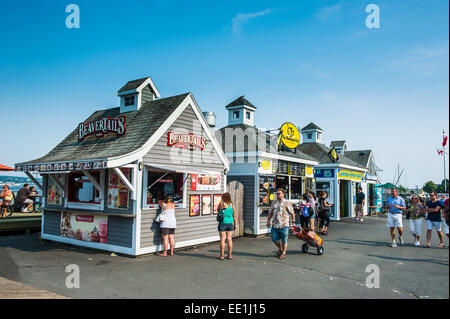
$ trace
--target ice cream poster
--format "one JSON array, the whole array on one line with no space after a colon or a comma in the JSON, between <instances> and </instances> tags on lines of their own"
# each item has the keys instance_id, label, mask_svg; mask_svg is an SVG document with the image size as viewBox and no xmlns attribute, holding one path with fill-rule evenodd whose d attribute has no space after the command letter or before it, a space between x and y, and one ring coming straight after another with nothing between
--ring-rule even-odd
<instances>
[{"instance_id":1,"label":"ice cream poster","mask_svg":"<svg viewBox=\"0 0 450 319\"><path fill-rule=\"evenodd\" d=\"M221 187L221 176L220 172L211 172L207 174L191 174L191 191L196 191L211 190L220 191Z\"/></svg>"},{"instance_id":2,"label":"ice cream poster","mask_svg":"<svg viewBox=\"0 0 450 319\"><path fill-rule=\"evenodd\" d=\"M213 197L213 203L214 207L213 214L218 214L218 207L222 199L222 195L218 194L214 194Z\"/></svg>"},{"instance_id":3,"label":"ice cream poster","mask_svg":"<svg viewBox=\"0 0 450 319\"><path fill-rule=\"evenodd\" d=\"M211 195L202 195L202 215L211 215Z\"/></svg>"},{"instance_id":4,"label":"ice cream poster","mask_svg":"<svg viewBox=\"0 0 450 319\"><path fill-rule=\"evenodd\" d=\"M190 201L189 212L189 216L199 216L200 214L200 195L190 195Z\"/></svg>"},{"instance_id":5,"label":"ice cream poster","mask_svg":"<svg viewBox=\"0 0 450 319\"><path fill-rule=\"evenodd\" d=\"M94 215L78 214L74 214L67 212L62 212L61 215L60 236L85 241L92 242L107 243L107 220L109 218L105 215Z\"/></svg>"}]
</instances>

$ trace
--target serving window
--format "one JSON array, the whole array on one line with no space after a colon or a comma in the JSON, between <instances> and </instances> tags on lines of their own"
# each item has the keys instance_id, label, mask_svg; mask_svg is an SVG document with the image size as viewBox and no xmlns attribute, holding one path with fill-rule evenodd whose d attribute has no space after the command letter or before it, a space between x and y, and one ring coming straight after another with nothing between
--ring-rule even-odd
<instances>
[{"instance_id":1,"label":"serving window","mask_svg":"<svg viewBox=\"0 0 450 319\"><path fill-rule=\"evenodd\" d=\"M115 173L113 169L108 169L108 185L107 204L107 208L110 209L128 210L130 207L130 192L126 185L122 181L119 176ZM131 179L132 173L132 169L128 168L119 168L128 181L132 182Z\"/></svg>"},{"instance_id":2,"label":"serving window","mask_svg":"<svg viewBox=\"0 0 450 319\"><path fill-rule=\"evenodd\" d=\"M302 179L299 177L291 177L291 199L301 199L302 197Z\"/></svg>"},{"instance_id":3,"label":"serving window","mask_svg":"<svg viewBox=\"0 0 450 319\"><path fill-rule=\"evenodd\" d=\"M276 178L276 189L282 188L285 192L285 198L288 199L289 189L289 177L287 176L283 176L277 175Z\"/></svg>"},{"instance_id":4,"label":"serving window","mask_svg":"<svg viewBox=\"0 0 450 319\"><path fill-rule=\"evenodd\" d=\"M68 179L68 201L78 203L101 204L100 192L96 189L93 183L81 172L77 172L73 173L70 173ZM91 176L93 177L98 184L100 184L100 171L90 171Z\"/></svg>"},{"instance_id":5,"label":"serving window","mask_svg":"<svg viewBox=\"0 0 450 319\"><path fill-rule=\"evenodd\" d=\"M49 176L47 180L47 189L46 204L59 206L63 205L63 189ZM62 177L62 183L64 186L64 177Z\"/></svg>"},{"instance_id":6,"label":"serving window","mask_svg":"<svg viewBox=\"0 0 450 319\"><path fill-rule=\"evenodd\" d=\"M183 187L184 177L184 173L165 172L147 171L147 179L145 205L146 208L159 208L158 202L165 199L166 195L171 195L176 208L182 208L184 204Z\"/></svg>"}]
</instances>

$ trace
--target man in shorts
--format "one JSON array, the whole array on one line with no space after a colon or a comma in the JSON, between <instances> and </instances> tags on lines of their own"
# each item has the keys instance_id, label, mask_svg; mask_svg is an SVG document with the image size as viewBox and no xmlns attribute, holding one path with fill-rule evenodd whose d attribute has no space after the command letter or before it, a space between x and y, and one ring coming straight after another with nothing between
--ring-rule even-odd
<instances>
[{"instance_id":1,"label":"man in shorts","mask_svg":"<svg viewBox=\"0 0 450 319\"><path fill-rule=\"evenodd\" d=\"M391 195L387 200L386 204L389 211L387 218L387 225L390 229L392 241L391 247L397 247L395 239L395 228L397 228L399 239L399 244L402 245L404 244L402 237L403 233L402 212L406 207L404 199L398 196L398 191L396 188L392 188Z\"/></svg>"},{"instance_id":2,"label":"man in shorts","mask_svg":"<svg viewBox=\"0 0 450 319\"><path fill-rule=\"evenodd\" d=\"M359 186L357 191L356 198L355 210L356 216L356 220L358 220L361 222L363 222L364 218L364 213L365 195L362 191L362 187L360 186Z\"/></svg>"},{"instance_id":3,"label":"man in shorts","mask_svg":"<svg viewBox=\"0 0 450 319\"><path fill-rule=\"evenodd\" d=\"M293 208L291 202L286 200L284 197L285 196L283 188L279 188L276 193L278 199L273 201L271 206L267 220L267 225L268 229L272 220L271 236L274 243L278 247L278 252L277 254L279 259L285 259L286 257L287 243L289 231L289 214L292 219L292 223L295 223L295 216Z\"/></svg>"},{"instance_id":4,"label":"man in shorts","mask_svg":"<svg viewBox=\"0 0 450 319\"><path fill-rule=\"evenodd\" d=\"M430 192L430 200L426 204L425 212L428 214L426 219L427 223L427 238L425 248L431 247L430 241L431 243L432 231L434 227L437 233L440 240L440 244L436 247L440 248L444 248L443 238L443 234L441 230L441 209L445 208L442 203L438 198L436 192Z\"/></svg>"},{"instance_id":5,"label":"man in shorts","mask_svg":"<svg viewBox=\"0 0 450 319\"><path fill-rule=\"evenodd\" d=\"M22 212L28 212L30 207L31 208L33 204L33 200L28 197L33 196L29 188L29 184L26 183L18 192L16 196L16 200L18 204L19 203L21 208L22 208Z\"/></svg>"}]
</instances>

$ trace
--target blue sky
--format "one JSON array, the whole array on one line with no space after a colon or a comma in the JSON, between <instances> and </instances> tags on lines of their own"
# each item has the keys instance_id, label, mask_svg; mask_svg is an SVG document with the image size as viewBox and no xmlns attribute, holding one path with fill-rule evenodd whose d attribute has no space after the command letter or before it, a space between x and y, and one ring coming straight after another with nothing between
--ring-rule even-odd
<instances>
[{"instance_id":1,"label":"blue sky","mask_svg":"<svg viewBox=\"0 0 450 319\"><path fill-rule=\"evenodd\" d=\"M288 119L302 127L312 121L325 130L324 142L346 139L350 149L372 149L384 180L391 182L398 163L406 171L401 183L411 187L422 186L428 179L439 183L443 178L443 163L435 149L440 146L443 128L448 134L449 98L448 50L449 46L448 1L328 1L324 0L310 1L180 1L164 0L142 1L83 1L42 0L0 2L0 106L2 117L2 131L11 137L0 153L0 163L10 165L44 155L95 110L118 106L119 101L115 93L126 81L150 75L163 97L192 91L202 110L216 112L219 127L226 125L225 105L243 94L257 107L255 124L262 128L275 128ZM379 5L381 29L366 29L366 6L372 3ZM80 9L80 29L66 29L66 5L76 3Z\"/></svg>"}]
</instances>

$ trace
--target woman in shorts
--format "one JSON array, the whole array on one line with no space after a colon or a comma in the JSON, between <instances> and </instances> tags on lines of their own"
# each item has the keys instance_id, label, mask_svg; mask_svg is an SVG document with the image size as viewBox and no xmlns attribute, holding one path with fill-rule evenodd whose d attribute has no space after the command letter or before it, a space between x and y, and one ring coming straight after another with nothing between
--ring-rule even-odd
<instances>
[{"instance_id":1,"label":"woman in shorts","mask_svg":"<svg viewBox=\"0 0 450 319\"><path fill-rule=\"evenodd\" d=\"M7 212L7 208L11 205L11 202L13 198L13 195L11 191L10 190L8 185L4 185L0 194L0 200L2 200L2 202L0 206L2 211L1 214L2 217L6 217Z\"/></svg>"},{"instance_id":2,"label":"woman in shorts","mask_svg":"<svg viewBox=\"0 0 450 319\"><path fill-rule=\"evenodd\" d=\"M231 195L227 192L222 195L222 200L219 204L218 208L219 214L223 214L223 221L219 223L218 228L219 233L220 237L220 256L216 258L220 260L224 260L225 242L226 240L228 248L228 252L227 259L232 260L232 247L233 249L232 236L233 232L236 228L236 220L235 211L231 199Z\"/></svg>"},{"instance_id":3,"label":"woman in shorts","mask_svg":"<svg viewBox=\"0 0 450 319\"><path fill-rule=\"evenodd\" d=\"M172 195L167 195L165 201L160 204L162 204L161 211L164 215L164 220L160 224L161 235L163 240L164 249L162 253L158 253L159 256L167 256L167 252L169 241L170 243L170 256L174 256L174 248L175 244L174 235L176 227L175 209L175 205L173 202Z\"/></svg>"},{"instance_id":4,"label":"woman in shorts","mask_svg":"<svg viewBox=\"0 0 450 319\"><path fill-rule=\"evenodd\" d=\"M409 208L410 218L410 226L411 232L415 240L415 245L416 247L420 247L420 241L424 211L425 206L421 204L417 195L412 195L410 201L411 203Z\"/></svg>"}]
</instances>

